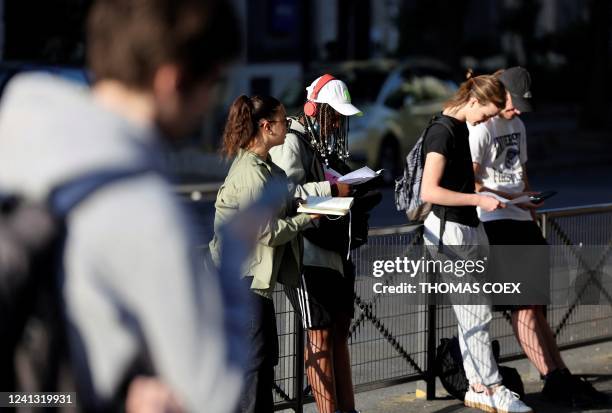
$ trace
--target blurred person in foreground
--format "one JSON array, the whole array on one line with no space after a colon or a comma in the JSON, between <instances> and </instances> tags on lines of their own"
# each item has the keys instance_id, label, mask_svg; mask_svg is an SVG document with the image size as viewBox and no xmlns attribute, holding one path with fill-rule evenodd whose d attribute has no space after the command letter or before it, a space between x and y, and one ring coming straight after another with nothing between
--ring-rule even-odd
<instances>
[{"instance_id":1,"label":"blurred person in foreground","mask_svg":"<svg viewBox=\"0 0 612 413\"><path fill-rule=\"evenodd\" d=\"M240 50L236 18L226 2L210 0L97 0L92 6L87 24L88 63L96 82L89 91L48 75L34 74L17 77L7 88L0 114L0 187L34 202L44 202L56 185L89 172L141 168L149 171L111 183L78 205L68 218L68 234L65 242L62 299L79 408L89 411L113 411L126 410L135 412L188 411L231 412L238 400L242 374L232 351L241 351L226 329L227 286L211 271L203 269L196 250L198 242L190 231L189 221L160 169L161 143L182 137L197 127L212 98L210 92L220 71Z\"/></svg>"},{"instance_id":2,"label":"blurred person in foreground","mask_svg":"<svg viewBox=\"0 0 612 413\"><path fill-rule=\"evenodd\" d=\"M469 138L477 192L492 192L508 200L538 193L531 192L527 173L527 149L526 128L519 114L532 111L531 98L531 78L529 72L521 67L514 67L494 73L506 88L506 106L494 117L476 126L468 125L470 132ZM553 333L546 319L546 308L542 305L519 306L494 306L494 311L510 310L515 336L529 359L546 380L542 392L549 400L581 407L586 407L595 403L605 403L608 397L599 392L589 383L571 374L562 358ZM535 209L543 205L530 203L516 205L508 204L507 208L490 211L478 208L478 215L484 226L490 245L548 245L536 221ZM507 249L497 258L506 263L521 262L521 258Z\"/></svg>"},{"instance_id":3,"label":"blurred person in foreground","mask_svg":"<svg viewBox=\"0 0 612 413\"><path fill-rule=\"evenodd\" d=\"M287 178L284 172L270 160L269 152L272 147L283 144L287 130L286 110L277 99L269 96L256 96L248 97L243 95L237 98L231 106L225 127L222 152L228 157L234 158L226 179L218 191L215 207L215 235L210 244L213 260L217 263L221 262L220 251L225 240L219 233L219 227L235 218L237 213L257 200L268 183L274 180L281 180L285 189L285 202L278 205L276 215L262 225L254 251L244 265L242 273L244 285L251 290L252 311L242 319L247 326L247 335L249 342L249 358L246 368L245 383L237 411L244 413L268 413L274 410L273 396L274 366L278 363L279 351L274 304L272 298L277 282L294 287L298 285L302 261L303 245L301 231L312 226L314 216L306 214L297 214L293 191L289 192Z\"/></svg>"}]
</instances>

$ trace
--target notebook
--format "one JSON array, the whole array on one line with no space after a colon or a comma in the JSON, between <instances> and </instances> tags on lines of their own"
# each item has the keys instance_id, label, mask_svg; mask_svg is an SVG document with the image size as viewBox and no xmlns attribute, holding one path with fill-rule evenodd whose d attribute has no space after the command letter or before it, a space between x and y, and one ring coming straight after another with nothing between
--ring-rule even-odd
<instances>
[{"instance_id":1,"label":"notebook","mask_svg":"<svg viewBox=\"0 0 612 413\"><path fill-rule=\"evenodd\" d=\"M312 214L333 215L342 216L347 215L354 202L354 197L322 197L308 196L305 203L303 203L298 207L297 212Z\"/></svg>"}]
</instances>

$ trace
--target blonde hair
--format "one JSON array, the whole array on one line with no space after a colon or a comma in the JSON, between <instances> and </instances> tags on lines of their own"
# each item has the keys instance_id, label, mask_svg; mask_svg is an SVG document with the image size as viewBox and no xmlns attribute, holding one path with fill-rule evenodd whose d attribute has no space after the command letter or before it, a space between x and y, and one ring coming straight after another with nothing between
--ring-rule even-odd
<instances>
[{"instance_id":1,"label":"blonde hair","mask_svg":"<svg viewBox=\"0 0 612 413\"><path fill-rule=\"evenodd\" d=\"M444 103L443 108L448 109L457 108L462 106L468 102L471 98L475 98L482 106L492 102L498 109L504 109L506 102L506 92L505 88L497 76L491 75L482 75L474 77L471 69L469 69L466 76L467 80L461 84L456 93Z\"/></svg>"}]
</instances>

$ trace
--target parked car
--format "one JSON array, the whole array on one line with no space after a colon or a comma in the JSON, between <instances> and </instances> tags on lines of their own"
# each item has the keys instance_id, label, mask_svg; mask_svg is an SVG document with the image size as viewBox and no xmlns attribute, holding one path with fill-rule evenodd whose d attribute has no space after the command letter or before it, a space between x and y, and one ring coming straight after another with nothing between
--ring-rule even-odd
<instances>
[{"instance_id":1,"label":"parked car","mask_svg":"<svg viewBox=\"0 0 612 413\"><path fill-rule=\"evenodd\" d=\"M352 118L350 123L349 146L351 161L355 166L367 165L374 169L384 169L384 181L389 184L401 173L404 157L414 145L418 137L433 115L441 110L443 102L457 90L457 80L449 68L436 60L420 58L406 61L390 72L373 103L359 108L364 112L364 116Z\"/></svg>"},{"instance_id":2,"label":"parked car","mask_svg":"<svg viewBox=\"0 0 612 413\"><path fill-rule=\"evenodd\" d=\"M302 106L306 98L306 86L315 79L325 73L331 74L346 83L351 94L352 102L358 107L370 104L375 101L382 86L398 63L395 59L373 59L365 61L348 61L332 64L314 64L304 76L304 85L299 79L289 85L279 97L285 106L289 115L294 115L301 112Z\"/></svg>"}]
</instances>

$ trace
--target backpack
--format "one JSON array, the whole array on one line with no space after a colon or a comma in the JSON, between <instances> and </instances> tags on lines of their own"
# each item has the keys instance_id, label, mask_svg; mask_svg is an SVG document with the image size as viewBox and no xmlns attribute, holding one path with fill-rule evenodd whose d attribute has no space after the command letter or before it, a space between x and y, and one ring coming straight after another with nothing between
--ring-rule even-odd
<instances>
[{"instance_id":1,"label":"backpack","mask_svg":"<svg viewBox=\"0 0 612 413\"><path fill-rule=\"evenodd\" d=\"M447 124L443 117L434 116L418 138L416 143L406 157L404 172L402 177L395 180L395 203L397 211L405 211L409 221L413 222L424 221L432 208L431 203L423 202L420 197L422 177L425 160L424 153L424 142L429 129L435 124L443 125L452 135L451 125Z\"/></svg>"},{"instance_id":2,"label":"backpack","mask_svg":"<svg viewBox=\"0 0 612 413\"><path fill-rule=\"evenodd\" d=\"M99 189L116 181L146 173L149 169L131 169L94 171L70 180L54 188L44 203L35 203L27 201L15 194L0 194L0 315L0 338L0 389L8 391L46 392L55 391L74 391L75 386L69 365L61 288L63 280L62 263L67 217L78 204Z\"/></svg>"},{"instance_id":3,"label":"backpack","mask_svg":"<svg viewBox=\"0 0 612 413\"><path fill-rule=\"evenodd\" d=\"M324 249L334 251L348 257L351 251L367 243L368 237L370 211L382 201L382 194L370 187L359 189L360 186L356 186L355 200L350 215L331 219L327 218L320 219L316 228L308 228L302 232L303 236L315 245ZM305 172L307 182L315 182L323 180L321 174L317 172L321 167L321 162L314 150L311 165ZM329 156L328 161L330 167L343 175L353 171L344 161L335 156ZM287 133L293 133L302 141L306 150L313 150L306 134L294 129L289 129Z\"/></svg>"},{"instance_id":4,"label":"backpack","mask_svg":"<svg viewBox=\"0 0 612 413\"><path fill-rule=\"evenodd\" d=\"M458 337L454 336L451 338L442 338L439 345L436 350L436 355L434 369L444 388L451 396L463 401L466 393L469 387L469 383L464 370ZM511 367L498 365L498 369L502 378L502 384L510 390L518 394L521 399L524 399L525 394L524 387L520 375L516 369ZM500 347L498 340L493 340L491 344L495 360L499 365Z\"/></svg>"},{"instance_id":5,"label":"backpack","mask_svg":"<svg viewBox=\"0 0 612 413\"><path fill-rule=\"evenodd\" d=\"M463 367L463 363L458 338L455 336L451 338L442 338L436 350L435 367L435 373L439 378L445 390L453 397L460 400L464 400L469 384Z\"/></svg>"}]
</instances>

